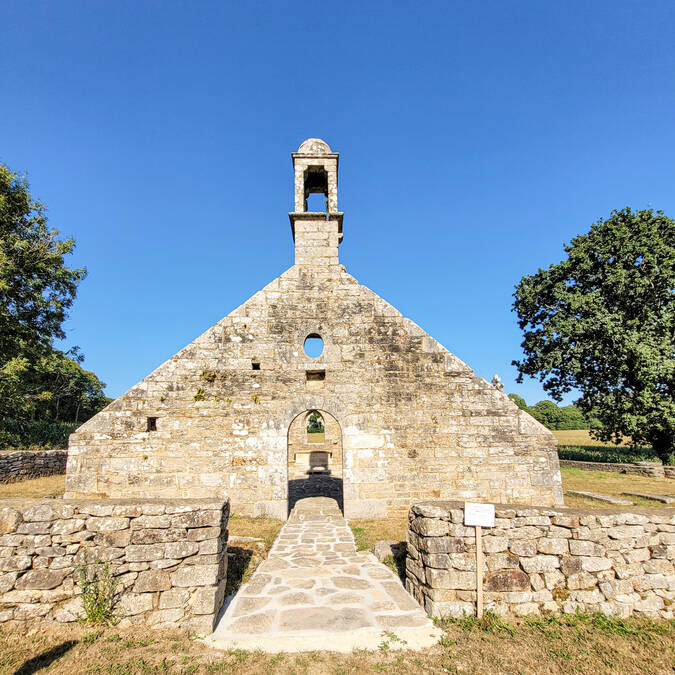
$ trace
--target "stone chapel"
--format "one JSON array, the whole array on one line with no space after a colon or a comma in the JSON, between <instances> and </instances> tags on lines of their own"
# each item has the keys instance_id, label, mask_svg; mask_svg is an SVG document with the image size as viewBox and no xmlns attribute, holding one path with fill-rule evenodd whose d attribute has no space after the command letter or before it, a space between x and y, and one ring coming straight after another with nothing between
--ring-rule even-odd
<instances>
[{"instance_id":1,"label":"stone chapel","mask_svg":"<svg viewBox=\"0 0 675 675\"><path fill-rule=\"evenodd\" d=\"M294 172L294 211L289 214L295 249L295 264L74 432L70 437L65 497L191 497L230 497L233 512L285 519L296 500L308 496L334 496L346 517L382 518L407 511L411 501L423 499L468 500L544 506L563 504L555 436L508 398L374 292L358 283L339 262L338 250L343 237L343 213L338 210L338 155L321 139L307 139L292 156ZM325 212L307 212L307 197L314 192L326 196Z\"/></svg>"}]
</instances>

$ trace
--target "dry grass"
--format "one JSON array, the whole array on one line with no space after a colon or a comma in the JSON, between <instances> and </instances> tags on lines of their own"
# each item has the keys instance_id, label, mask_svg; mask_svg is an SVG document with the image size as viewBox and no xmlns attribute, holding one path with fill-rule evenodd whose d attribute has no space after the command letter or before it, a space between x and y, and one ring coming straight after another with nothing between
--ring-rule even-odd
<instances>
[{"instance_id":1,"label":"dry grass","mask_svg":"<svg viewBox=\"0 0 675 675\"><path fill-rule=\"evenodd\" d=\"M589 446L616 447L615 443L600 441L591 437L589 430L553 430L552 432L558 441L560 445L573 446ZM630 438L625 438L621 446L629 445Z\"/></svg>"},{"instance_id":2,"label":"dry grass","mask_svg":"<svg viewBox=\"0 0 675 675\"><path fill-rule=\"evenodd\" d=\"M16 497L35 498L61 496L65 490L65 475L60 475L48 476L35 479L31 479L13 483L4 483L0 484L0 498Z\"/></svg>"},{"instance_id":3,"label":"dry grass","mask_svg":"<svg viewBox=\"0 0 675 675\"><path fill-rule=\"evenodd\" d=\"M675 483L672 479L662 478L654 478L613 472L595 471L587 471L569 467L562 467L563 490L577 490L595 492L609 495L622 496L623 491L633 491L665 495L671 495L675 493ZM584 498L565 495L565 502L566 506L577 508L618 508L615 506ZM668 506L656 501L632 497L625 497L633 500L636 506L656 508Z\"/></svg>"},{"instance_id":4,"label":"dry grass","mask_svg":"<svg viewBox=\"0 0 675 675\"><path fill-rule=\"evenodd\" d=\"M260 538L265 540L266 549L269 550L284 523L282 521L265 518L241 516L235 514L231 514L228 524L228 529L231 536L253 537Z\"/></svg>"},{"instance_id":5,"label":"dry grass","mask_svg":"<svg viewBox=\"0 0 675 675\"><path fill-rule=\"evenodd\" d=\"M231 537L252 537L263 540L264 546L263 551L253 542L236 543L231 540L228 546L228 561L226 595L230 595L236 592L243 584L247 583L257 567L266 557L283 524L281 521L264 518L256 518L234 515L229 518L228 529Z\"/></svg>"},{"instance_id":6,"label":"dry grass","mask_svg":"<svg viewBox=\"0 0 675 675\"><path fill-rule=\"evenodd\" d=\"M386 634L378 651L361 650L348 654L325 652L274 655L236 650L221 652L211 650L181 631L155 631L140 627L122 630L114 627L97 629L77 624L64 626L42 626L27 630L5 627L0 628L0 675L24 675L37 672L127 675L139 673L198 674L215 673L260 674L336 674L387 673L405 675L412 673L500 673L506 675L525 673L547 673L557 675L570 672L591 675L606 673L648 673L652 675L672 673L674 630L673 622L621 621L572 616L568 618L518 620L509 625L491 617L481 625L473 619L448 622L443 625L445 633L439 645L421 652L390 650Z\"/></svg>"}]
</instances>

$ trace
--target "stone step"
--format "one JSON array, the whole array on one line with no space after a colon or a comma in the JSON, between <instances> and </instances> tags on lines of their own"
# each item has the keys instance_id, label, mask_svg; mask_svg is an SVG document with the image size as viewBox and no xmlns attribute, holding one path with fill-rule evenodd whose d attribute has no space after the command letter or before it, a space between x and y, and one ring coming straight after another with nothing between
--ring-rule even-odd
<instances>
[{"instance_id":1,"label":"stone step","mask_svg":"<svg viewBox=\"0 0 675 675\"><path fill-rule=\"evenodd\" d=\"M633 501L610 495L585 491L567 490L565 494L572 496L579 496L615 505L633 505Z\"/></svg>"},{"instance_id":2,"label":"stone step","mask_svg":"<svg viewBox=\"0 0 675 675\"><path fill-rule=\"evenodd\" d=\"M662 495L649 493L637 492L622 492L623 495L642 498L656 501L661 502L666 504L670 504L675 503L675 496L669 495Z\"/></svg>"}]
</instances>

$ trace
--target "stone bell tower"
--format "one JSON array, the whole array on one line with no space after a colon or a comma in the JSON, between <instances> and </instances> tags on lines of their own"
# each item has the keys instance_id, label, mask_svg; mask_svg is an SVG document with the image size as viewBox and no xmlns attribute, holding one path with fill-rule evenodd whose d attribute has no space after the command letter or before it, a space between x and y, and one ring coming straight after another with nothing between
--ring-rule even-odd
<instances>
[{"instance_id":1,"label":"stone bell tower","mask_svg":"<svg viewBox=\"0 0 675 675\"><path fill-rule=\"evenodd\" d=\"M339 154L332 152L329 146L322 139L311 138L304 141L292 156L295 184L295 211L289 214L295 245L295 265L320 266L339 264L338 253L338 246L342 239L342 229L343 213L338 212L337 202L338 166ZM326 207L324 212L307 212L307 196L313 193L324 194Z\"/></svg>"}]
</instances>

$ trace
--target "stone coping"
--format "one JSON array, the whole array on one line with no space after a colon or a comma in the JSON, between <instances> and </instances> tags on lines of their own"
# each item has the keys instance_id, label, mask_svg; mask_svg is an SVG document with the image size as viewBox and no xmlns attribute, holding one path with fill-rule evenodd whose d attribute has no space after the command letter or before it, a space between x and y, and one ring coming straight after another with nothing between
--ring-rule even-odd
<instances>
[{"instance_id":1,"label":"stone coping","mask_svg":"<svg viewBox=\"0 0 675 675\"><path fill-rule=\"evenodd\" d=\"M567 507L534 506L526 505L494 503L496 516L500 518L500 511L515 512L517 516L522 512L527 515L534 511L546 515L553 514L588 515L616 515L628 513L655 515L663 515L669 517L675 515L675 507L660 507L656 508L638 507L583 509ZM464 504L473 500L451 501L422 500L411 503L411 511L418 507L435 507L448 513L430 514L426 517L438 517L449 516L451 510L464 509Z\"/></svg>"},{"instance_id":2,"label":"stone coping","mask_svg":"<svg viewBox=\"0 0 675 675\"><path fill-rule=\"evenodd\" d=\"M26 505L43 504L52 506L60 504L72 506L81 506L92 505L103 506L108 505L112 506L145 505L155 505L159 504L171 507L189 507L193 510L197 508L211 507L213 509L220 509L230 500L226 498L219 499L195 498L119 498L113 499L97 497L88 498L32 497L6 497L0 499L0 506Z\"/></svg>"}]
</instances>

